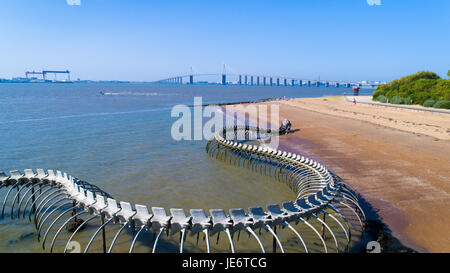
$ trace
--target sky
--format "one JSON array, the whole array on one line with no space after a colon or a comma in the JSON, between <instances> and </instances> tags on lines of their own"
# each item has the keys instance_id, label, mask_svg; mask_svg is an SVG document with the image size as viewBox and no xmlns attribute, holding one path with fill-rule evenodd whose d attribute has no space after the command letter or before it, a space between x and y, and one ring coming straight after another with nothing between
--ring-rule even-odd
<instances>
[{"instance_id":1,"label":"sky","mask_svg":"<svg viewBox=\"0 0 450 273\"><path fill-rule=\"evenodd\" d=\"M445 78L450 66L450 0L278 0L274 1L254 0L188 0L2 0L0 6L0 78L24 76L25 71L56 70L71 70L72 79L148 81L189 73L191 66L196 73L220 73L225 63L228 72L267 75L333 80L378 80L387 81L422 70L431 70Z\"/></svg>"}]
</instances>

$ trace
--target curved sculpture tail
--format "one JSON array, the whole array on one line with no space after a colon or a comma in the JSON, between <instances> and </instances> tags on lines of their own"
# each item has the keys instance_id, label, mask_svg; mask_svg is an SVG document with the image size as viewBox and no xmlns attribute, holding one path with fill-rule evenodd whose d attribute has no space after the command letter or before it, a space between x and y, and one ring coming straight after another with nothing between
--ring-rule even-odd
<instances>
[{"instance_id":1,"label":"curved sculpture tail","mask_svg":"<svg viewBox=\"0 0 450 273\"><path fill-rule=\"evenodd\" d=\"M64 228L74 231L62 251L66 251L73 245L72 238L94 219L102 219L87 243L85 250L87 252L97 236L102 238L104 252L111 252L123 230L128 229L133 233L129 252L133 250L140 234L147 231L155 233L153 242L149 247L153 252L157 251L158 242L162 240L161 233L174 234L180 233L179 250L183 251L187 234L194 235L205 234L207 252L211 252L209 238L217 233L217 240L221 232L225 232L229 238L230 250L235 251L234 233L247 232L255 237L264 253L266 249L255 231L262 229L273 237L273 251L279 249L284 253L283 240L276 231L288 227L291 237L300 239L301 243L299 250L309 252L313 251L306 240L307 234L301 234L294 226L300 222L309 226L313 236L318 236L326 253L332 248L338 252L346 250L350 241L351 229L355 228L350 215L356 216L362 229L365 219L365 215L358 203L357 194L339 178L319 163L303 156L260 145L258 141L278 134L277 130L264 129L248 126L235 128L225 128L207 143L206 150L210 156L238 166L250 169L263 175L270 176L289 186L297 196L296 200L284 202L280 205L272 204L245 209L232 209L227 213L221 209L210 210L209 214L202 209L191 210L187 215L184 209L171 209L169 214L162 207L151 207L151 213L147 206L118 201L96 186L76 178L64 172L39 169L35 170L27 169L22 172L16 170L0 174L0 189L4 189L5 193L2 204L1 217L25 218L27 213L39 231L39 238L44 249L54 250L56 240ZM105 240L106 228L115 224L120 228L109 245ZM325 215L331 216L332 222L326 223ZM327 239L327 232L332 236L333 240ZM89 215L87 219L82 220L82 215ZM320 233L317 226L322 227ZM316 227L310 222L315 221ZM319 218L322 213L324 218Z\"/></svg>"}]
</instances>

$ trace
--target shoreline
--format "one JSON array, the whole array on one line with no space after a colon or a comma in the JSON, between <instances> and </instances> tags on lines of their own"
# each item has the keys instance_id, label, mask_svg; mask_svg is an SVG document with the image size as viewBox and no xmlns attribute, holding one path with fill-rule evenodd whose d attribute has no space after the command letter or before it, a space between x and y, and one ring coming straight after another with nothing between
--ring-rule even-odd
<instances>
[{"instance_id":1,"label":"shoreline","mask_svg":"<svg viewBox=\"0 0 450 273\"><path fill-rule=\"evenodd\" d=\"M438 108L426 107L419 105L392 104L388 103L383 103L375 101L372 101L372 97L370 96L344 96L344 97L347 102L351 102L353 98L354 99L355 99L357 103L361 104L365 104L380 107L395 108L406 109L412 111L416 111L433 113L440 114L446 114L446 115L450 114L450 110L448 109Z\"/></svg>"},{"instance_id":2,"label":"shoreline","mask_svg":"<svg viewBox=\"0 0 450 273\"><path fill-rule=\"evenodd\" d=\"M450 117L414 115L398 109L381 110L381 113L367 105L349 106L347 102L342 103L343 97L322 97L271 101L280 106L280 119L287 118L291 120L294 129L301 130L292 134L279 137L283 150L302 153L319 161L341 177L355 189L371 207L380 220L375 215L372 224L372 233L382 237L384 241L391 245L393 250L412 249L422 252L448 252L450 235L448 230L450 211L441 208L450 203L450 187L447 182L450 178L450 169L446 163L450 161L450 156L444 152L450 148L450 141L446 138L450 128ZM379 115L392 115L390 123L380 122ZM404 126L412 119L418 126ZM266 102L258 102L254 104L269 104ZM441 126L440 131L436 131L436 126ZM429 126L435 130L426 130ZM383 230L381 236L377 230Z\"/></svg>"}]
</instances>

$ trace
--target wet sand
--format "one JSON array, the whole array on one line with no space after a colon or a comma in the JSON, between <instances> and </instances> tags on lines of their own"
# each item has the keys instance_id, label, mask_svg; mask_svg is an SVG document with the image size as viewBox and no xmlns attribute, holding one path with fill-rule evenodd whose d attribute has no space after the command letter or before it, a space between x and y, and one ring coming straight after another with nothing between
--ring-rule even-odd
<instances>
[{"instance_id":1,"label":"wet sand","mask_svg":"<svg viewBox=\"0 0 450 273\"><path fill-rule=\"evenodd\" d=\"M403 244L420 252L450 252L450 116L446 115L414 112L407 110L380 108L368 105L355 105L346 101L340 97L284 100L271 102L262 102L257 104L278 104L280 108L280 120L287 117L292 123L294 129L300 129L292 134L281 137L280 149L301 153L319 161L341 177L366 199L392 231L392 235L401 240Z\"/></svg>"}]
</instances>

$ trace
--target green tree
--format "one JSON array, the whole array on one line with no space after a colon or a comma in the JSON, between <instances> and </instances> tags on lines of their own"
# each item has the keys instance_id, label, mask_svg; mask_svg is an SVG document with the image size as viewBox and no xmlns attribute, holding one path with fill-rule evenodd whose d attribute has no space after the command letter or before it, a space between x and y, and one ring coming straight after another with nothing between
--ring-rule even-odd
<instances>
[{"instance_id":1,"label":"green tree","mask_svg":"<svg viewBox=\"0 0 450 273\"><path fill-rule=\"evenodd\" d=\"M389 102L401 104L419 104L423 105L425 101L430 100L436 101L445 100L450 100L450 79L442 79L435 73L428 71L419 71L421 72L394 80L387 84L379 85L373 95L373 99L376 100L383 97L387 98Z\"/></svg>"}]
</instances>

